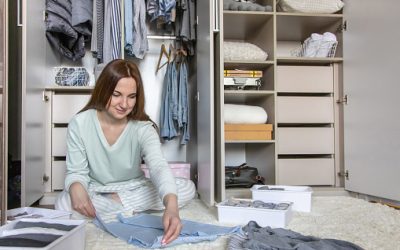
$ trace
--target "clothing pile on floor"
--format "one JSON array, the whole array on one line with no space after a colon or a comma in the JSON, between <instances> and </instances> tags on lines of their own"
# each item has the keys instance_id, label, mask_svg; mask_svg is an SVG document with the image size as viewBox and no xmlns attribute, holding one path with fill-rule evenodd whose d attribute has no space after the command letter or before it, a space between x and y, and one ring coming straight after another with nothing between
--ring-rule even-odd
<instances>
[{"instance_id":1,"label":"clothing pile on floor","mask_svg":"<svg viewBox=\"0 0 400 250\"><path fill-rule=\"evenodd\" d=\"M333 239L322 239L311 236L305 236L296 232L282 228L260 227L256 222L251 221L245 226L226 227L186 220L182 220L182 230L178 238L169 244L168 247L183 244L193 243L216 240L219 236L231 234L228 245L228 249L235 250L244 249L268 249L307 250L333 249L340 250L363 250L358 246L350 242ZM144 248L158 248L163 247L161 241L164 233L162 221L162 217L148 214L138 214L131 217L125 217L119 213L118 221L106 222L98 215L94 221L94 224L103 230L120 239L125 241L130 244Z\"/></svg>"},{"instance_id":2,"label":"clothing pile on floor","mask_svg":"<svg viewBox=\"0 0 400 250\"><path fill-rule=\"evenodd\" d=\"M304 250L318 250L323 249L330 250L363 250L360 247L352 243L345 241L333 239L322 239L311 236L305 236L299 233L289 230L281 228L261 227L254 221L250 221L238 234L234 234L230 239L228 245L228 249L232 250L251 249L267 249Z\"/></svg>"}]
</instances>

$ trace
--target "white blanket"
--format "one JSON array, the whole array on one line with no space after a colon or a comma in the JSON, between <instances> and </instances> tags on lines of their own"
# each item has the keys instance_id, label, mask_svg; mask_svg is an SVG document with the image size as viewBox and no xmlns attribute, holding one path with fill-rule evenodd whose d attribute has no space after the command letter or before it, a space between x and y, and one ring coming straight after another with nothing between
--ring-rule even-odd
<instances>
[{"instance_id":1,"label":"white blanket","mask_svg":"<svg viewBox=\"0 0 400 250\"><path fill-rule=\"evenodd\" d=\"M224 107L224 121L225 123L234 124L265 124L267 121L268 117L267 113L264 109L264 108L257 106L246 105L232 104L225 104Z\"/></svg>"}]
</instances>

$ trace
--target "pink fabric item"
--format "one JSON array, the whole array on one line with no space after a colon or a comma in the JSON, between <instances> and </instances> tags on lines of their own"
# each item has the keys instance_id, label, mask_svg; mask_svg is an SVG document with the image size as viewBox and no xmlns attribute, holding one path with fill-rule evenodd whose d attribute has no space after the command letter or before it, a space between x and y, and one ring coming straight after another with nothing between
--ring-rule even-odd
<instances>
[{"instance_id":1,"label":"pink fabric item","mask_svg":"<svg viewBox=\"0 0 400 250\"><path fill-rule=\"evenodd\" d=\"M188 179L190 179L190 164L188 163L169 163L169 167L170 167L174 177L178 177ZM149 170L145 164L141 164L141 168L144 173L146 178L149 178Z\"/></svg>"}]
</instances>

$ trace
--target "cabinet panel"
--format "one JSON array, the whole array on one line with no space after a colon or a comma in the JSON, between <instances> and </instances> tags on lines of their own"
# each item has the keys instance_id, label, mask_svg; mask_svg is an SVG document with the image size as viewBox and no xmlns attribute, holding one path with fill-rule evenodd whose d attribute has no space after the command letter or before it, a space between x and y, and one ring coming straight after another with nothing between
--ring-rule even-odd
<instances>
[{"instance_id":1,"label":"cabinet panel","mask_svg":"<svg viewBox=\"0 0 400 250\"><path fill-rule=\"evenodd\" d=\"M277 92L286 92L290 93L294 92L299 93L333 93L333 66L285 66L281 65L277 67Z\"/></svg>"},{"instance_id":2,"label":"cabinet panel","mask_svg":"<svg viewBox=\"0 0 400 250\"><path fill-rule=\"evenodd\" d=\"M283 127L279 127L277 136L278 146L278 154L334 154L334 127Z\"/></svg>"},{"instance_id":3,"label":"cabinet panel","mask_svg":"<svg viewBox=\"0 0 400 250\"><path fill-rule=\"evenodd\" d=\"M53 98L53 110L52 115L53 115L52 119L53 123L68 123L73 116L86 105L90 97L90 95L89 94L75 95L67 95L62 94L58 95L54 95Z\"/></svg>"},{"instance_id":4,"label":"cabinet panel","mask_svg":"<svg viewBox=\"0 0 400 250\"><path fill-rule=\"evenodd\" d=\"M66 162L64 161L52 161L52 190L62 190L64 189L64 185L66 169Z\"/></svg>"},{"instance_id":5,"label":"cabinet panel","mask_svg":"<svg viewBox=\"0 0 400 250\"><path fill-rule=\"evenodd\" d=\"M67 132L67 128L65 127L58 127L52 129L52 156L65 156L67 152L66 139Z\"/></svg>"},{"instance_id":6,"label":"cabinet panel","mask_svg":"<svg viewBox=\"0 0 400 250\"><path fill-rule=\"evenodd\" d=\"M334 185L334 158L312 158L308 159L278 159L279 167L279 172L278 183L282 185Z\"/></svg>"},{"instance_id":7,"label":"cabinet panel","mask_svg":"<svg viewBox=\"0 0 400 250\"><path fill-rule=\"evenodd\" d=\"M334 116L333 97L308 97L278 96L277 101L277 113L278 123L334 123Z\"/></svg>"}]
</instances>

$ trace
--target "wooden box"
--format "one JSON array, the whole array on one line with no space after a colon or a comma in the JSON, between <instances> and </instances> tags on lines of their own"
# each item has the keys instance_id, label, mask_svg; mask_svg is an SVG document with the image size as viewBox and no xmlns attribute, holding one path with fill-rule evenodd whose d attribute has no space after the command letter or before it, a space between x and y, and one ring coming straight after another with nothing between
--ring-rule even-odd
<instances>
[{"instance_id":1,"label":"wooden box","mask_svg":"<svg viewBox=\"0 0 400 250\"><path fill-rule=\"evenodd\" d=\"M272 132L273 128L272 124L225 124L224 128L225 132L225 140L271 140L272 138Z\"/></svg>"}]
</instances>

